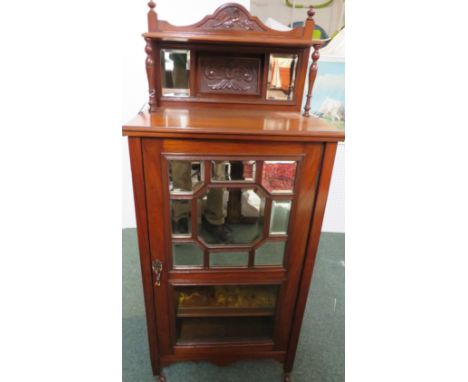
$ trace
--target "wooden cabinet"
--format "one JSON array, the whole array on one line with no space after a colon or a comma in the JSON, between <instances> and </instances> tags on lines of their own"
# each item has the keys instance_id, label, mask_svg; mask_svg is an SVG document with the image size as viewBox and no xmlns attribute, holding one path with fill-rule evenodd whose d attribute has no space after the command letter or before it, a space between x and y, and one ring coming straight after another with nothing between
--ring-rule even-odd
<instances>
[{"instance_id":1,"label":"wooden cabinet","mask_svg":"<svg viewBox=\"0 0 468 382\"><path fill-rule=\"evenodd\" d=\"M240 359L255 358L272 358L284 363L285 381L290 377L313 268L337 145L344 137L342 132L313 117L303 116L299 113L307 66L306 58L314 42L309 39L300 40L298 33L312 32L309 25L292 35L285 31L286 40L269 34L264 45L259 41L261 33L267 33L263 24L238 5L228 4L189 29L158 22L150 1L149 23L150 31L145 35L150 94L150 111L139 113L123 130L129 141L141 263L151 357L153 371L159 380L164 380L161 371L163 366L180 361L208 361L223 365ZM283 55L275 65L287 64L291 73L280 77L290 83L270 87L271 54ZM235 53L232 49L232 39L241 47ZM278 92L279 96L267 97L268 92ZM179 42L182 34L186 36L185 43Z\"/></svg>"}]
</instances>

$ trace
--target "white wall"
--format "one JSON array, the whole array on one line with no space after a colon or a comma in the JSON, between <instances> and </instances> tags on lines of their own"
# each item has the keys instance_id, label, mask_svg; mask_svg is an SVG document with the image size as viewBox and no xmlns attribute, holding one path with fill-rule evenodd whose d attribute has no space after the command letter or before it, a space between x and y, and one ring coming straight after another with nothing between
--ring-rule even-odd
<instances>
[{"instance_id":1,"label":"white wall","mask_svg":"<svg viewBox=\"0 0 468 382\"><path fill-rule=\"evenodd\" d=\"M251 0L251 12L265 22L269 16L285 25L289 25L298 21L306 21L308 8L293 8L286 5L284 0ZM315 22L323 28L330 35L339 29L344 25L344 0L334 0L330 6L323 8L316 9L314 18ZM308 4L319 3L318 1L302 0L297 0L295 4Z\"/></svg>"},{"instance_id":2,"label":"white wall","mask_svg":"<svg viewBox=\"0 0 468 382\"><path fill-rule=\"evenodd\" d=\"M123 5L126 18L122 25L124 38L122 46L123 62L123 90L122 121L125 122L131 119L147 101L147 84L145 66L144 42L141 34L146 31L146 15L147 9L146 0L139 0L138 3L131 1L126 1ZM190 2L183 0L156 0L156 8L159 19L168 21L176 25L190 24L198 21L206 15L212 13L218 6L228 2L225 0L201 0L194 2ZM329 198L323 227L323 231L336 232L344 232L344 145L339 145ZM123 170L122 181L122 196L123 200L122 217L122 227L136 227L129 157L128 154L127 139L123 137L122 152L122 166ZM250 0L237 0L237 2L249 8Z\"/></svg>"}]
</instances>

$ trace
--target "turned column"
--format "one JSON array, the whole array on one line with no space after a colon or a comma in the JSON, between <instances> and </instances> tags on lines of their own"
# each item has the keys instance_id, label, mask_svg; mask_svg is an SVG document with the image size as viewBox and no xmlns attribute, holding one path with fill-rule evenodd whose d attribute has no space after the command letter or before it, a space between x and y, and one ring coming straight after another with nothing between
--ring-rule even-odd
<instances>
[{"instance_id":1,"label":"turned column","mask_svg":"<svg viewBox=\"0 0 468 382\"><path fill-rule=\"evenodd\" d=\"M321 46L321 43L313 44L314 50L311 57L313 61L309 69L309 74L308 89L305 107L304 108L304 117L310 117L311 102L313 87L316 79L318 68L318 61L320 57L319 50ZM311 7L308 11L308 20L312 20L315 13L314 9Z\"/></svg>"}]
</instances>

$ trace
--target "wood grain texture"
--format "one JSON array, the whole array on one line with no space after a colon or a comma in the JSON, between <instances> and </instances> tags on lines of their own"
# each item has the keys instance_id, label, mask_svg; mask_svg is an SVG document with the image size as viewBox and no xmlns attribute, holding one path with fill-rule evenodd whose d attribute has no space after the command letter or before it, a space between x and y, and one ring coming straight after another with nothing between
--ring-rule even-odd
<instances>
[{"instance_id":1,"label":"wood grain texture","mask_svg":"<svg viewBox=\"0 0 468 382\"><path fill-rule=\"evenodd\" d=\"M194 25L178 27L159 20L155 11L156 3L152 0L148 4L148 33L144 34L151 112L142 112L123 127L123 136L128 135L137 221L141 268L153 374L162 381L161 367L179 361L208 361L222 366L241 359L272 358L284 364L284 380L289 382L318 246L337 143L344 140L344 132L310 115L312 91L317 73L318 50L323 42L312 40L315 13L311 8L304 26L285 33L270 29L240 5L228 3ZM198 236L198 208L196 200L210 188L231 190L230 220L237 221L234 199L239 199L242 188L254 188L266 201L265 213L266 218L260 235L249 244L207 244ZM178 287L240 285L275 285L278 290L275 307L266 312L229 311L213 320L209 312L180 312L175 298ZM163 96L161 86L162 81L161 49L182 49L190 51L189 82L190 94L187 98ZM266 99L270 54L298 55L297 67L289 69L289 78L296 77L291 100L275 101ZM205 181L192 195L184 194L174 195L169 192L169 160L204 161ZM297 167L293 194L272 194L261 184L265 160L296 161ZM237 179L212 183L210 161L233 161L256 160L258 165L255 182L247 183ZM187 200L191 208L192 236L171 238L172 232L170 200ZM203 265L191 268L178 268L172 266L172 243L193 242L203 255ZM280 201L290 200L292 204L287 234L273 235L268 230L273 200ZM276 266L255 266L255 251L266 242L286 242L283 263ZM248 264L232 268L210 267L209 260L210 253L248 251ZM300 113L311 46L313 50L305 115ZM156 282L150 265L159 260L163 265L159 286ZM218 337L226 328L220 320L226 319L233 324L224 341Z\"/></svg>"},{"instance_id":2,"label":"wood grain texture","mask_svg":"<svg viewBox=\"0 0 468 382\"><path fill-rule=\"evenodd\" d=\"M190 107L198 107L206 103L205 107L213 107L214 103L229 106L260 110L277 110L300 111L311 45L319 48L325 41L312 40L312 32L315 24L313 18L309 15L304 26L288 31L280 31L269 28L239 4L229 3L220 7L212 14L195 24L186 26L175 26L165 21L158 20L154 8L154 3L149 3L150 11L148 15L148 32L143 34L145 40L151 41L155 58L160 56L160 49L185 49L190 51L190 93L188 97L161 96L161 67L159 59L154 59L153 68L155 72L156 98L155 104L165 107L170 107L174 104ZM199 55L204 50L214 50L225 55L232 51L239 56L231 59L232 66L238 60L242 60L246 53L254 51L263 58L257 71L248 70L248 82L226 76L215 83L206 84L206 80L201 74L205 71L198 67ZM290 87L290 96L285 100L276 100L266 97L270 54L279 53L297 54L299 59L294 71L295 85ZM249 80L253 75L258 77L257 87L253 86L255 79ZM154 112L155 106L151 105L150 110Z\"/></svg>"},{"instance_id":3,"label":"wood grain texture","mask_svg":"<svg viewBox=\"0 0 468 382\"><path fill-rule=\"evenodd\" d=\"M128 139L132 178L136 218L141 271L142 275L147 325L151 362L154 376L160 373L160 365L159 360L160 354L157 337L157 321L153 295L151 263L151 257L148 232L148 218L146 206L145 180L144 174L141 139L132 137Z\"/></svg>"},{"instance_id":4,"label":"wood grain texture","mask_svg":"<svg viewBox=\"0 0 468 382\"><path fill-rule=\"evenodd\" d=\"M127 136L154 137L164 138L169 137L195 139L221 139L255 140L270 141L274 140L285 141L307 141L311 142L324 141L344 141L344 132L315 117L306 118L295 112L260 111L250 110L245 110L241 112L232 109L218 108L209 109L201 108L173 109L159 108L152 113L141 113L123 127L123 134Z\"/></svg>"},{"instance_id":5,"label":"wood grain texture","mask_svg":"<svg viewBox=\"0 0 468 382\"><path fill-rule=\"evenodd\" d=\"M320 179L317 192L315 198L315 204L310 227L308 246L304 262L302 266L301 284L299 290L295 310L293 314L294 320L290 336L287 355L284 367L285 372L291 372L293 365L299 339L300 330L307 301L308 294L312 278L313 271L320 238L321 229L326 206L337 147L337 143L326 143L321 170Z\"/></svg>"},{"instance_id":6,"label":"wood grain texture","mask_svg":"<svg viewBox=\"0 0 468 382\"><path fill-rule=\"evenodd\" d=\"M314 45L314 51L312 55L312 63L309 70L309 77L308 90L306 99L306 103L304 109L304 116L309 118L310 114L312 95L313 89L317 75L318 69L318 61L320 57L319 48L321 47L318 45Z\"/></svg>"},{"instance_id":7,"label":"wood grain texture","mask_svg":"<svg viewBox=\"0 0 468 382\"><path fill-rule=\"evenodd\" d=\"M163 207L166 203L163 197L163 191L160 186L162 181L160 148L161 142L157 140L153 140L151 144L147 144L147 140L144 140L142 146L145 175L145 189L148 214L147 219L151 256L151 260L158 260L162 262L164 266L161 276L161 285L157 287L152 284L152 288L155 307L155 314L157 318L158 340L160 352L163 354L172 354L172 348L173 338L167 335L170 333L170 318L168 314L169 310L167 274L168 276L168 265L171 261L170 255L167 250L168 240L170 233L169 227L164 226L165 219Z\"/></svg>"},{"instance_id":8,"label":"wood grain texture","mask_svg":"<svg viewBox=\"0 0 468 382\"><path fill-rule=\"evenodd\" d=\"M258 18L250 14L249 11L239 4L233 3L228 3L219 7L212 15L208 15L200 21L194 24L185 26L175 26L166 21L158 20L155 15L148 26L149 32L145 33L145 37L149 37L155 39L179 41L187 41L191 38L191 41L203 42L212 41L231 42L236 41L250 44L254 42L258 44L265 45L271 44L276 45L289 45L306 46L310 44L311 38L310 28L313 27L313 20L308 20L305 27L299 27L289 31L279 31L268 27Z\"/></svg>"},{"instance_id":9,"label":"wood grain texture","mask_svg":"<svg viewBox=\"0 0 468 382\"><path fill-rule=\"evenodd\" d=\"M150 107L150 111L154 110L157 105L156 87L155 80L154 66L153 51L153 44L151 39L145 38L146 43L145 50L147 56L145 61L147 74L148 86L149 100L148 102Z\"/></svg>"}]
</instances>

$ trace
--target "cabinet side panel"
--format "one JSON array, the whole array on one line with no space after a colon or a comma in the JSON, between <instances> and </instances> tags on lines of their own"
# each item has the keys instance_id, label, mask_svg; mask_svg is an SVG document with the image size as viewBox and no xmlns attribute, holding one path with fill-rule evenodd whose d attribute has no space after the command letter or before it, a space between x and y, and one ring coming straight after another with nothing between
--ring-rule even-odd
<instances>
[{"instance_id":1,"label":"cabinet side panel","mask_svg":"<svg viewBox=\"0 0 468 382\"><path fill-rule=\"evenodd\" d=\"M337 146L337 143L327 143L325 147L318 189L316 196L309 236L309 241L303 266L301 281L294 314L294 319L284 368L287 373L292 371L295 356L296 352L304 313L306 304L318 247L322 225L328 194Z\"/></svg>"},{"instance_id":2,"label":"cabinet side panel","mask_svg":"<svg viewBox=\"0 0 468 382\"><path fill-rule=\"evenodd\" d=\"M142 151L141 138L137 138L129 137L128 140L130 156L136 218L141 269L143 285L149 344L152 367L154 375L159 375L159 352L157 339L155 311L152 286L151 263L149 244L146 203L145 184Z\"/></svg>"},{"instance_id":3,"label":"cabinet side panel","mask_svg":"<svg viewBox=\"0 0 468 382\"><path fill-rule=\"evenodd\" d=\"M286 268L288 271L288 282L285 286L282 297L284 302L283 308L279 313L277 327L277 345L276 350L283 350L287 349L291 327L293 320L292 312L293 312L298 291L300 285L301 269L303 263L309 235L308 229L311 219L319 177L323 154L323 144L316 143L306 146L305 150L306 154L305 158L301 162L297 171L297 180L295 200L294 202L295 206L290 219L290 223L286 264Z\"/></svg>"}]
</instances>

